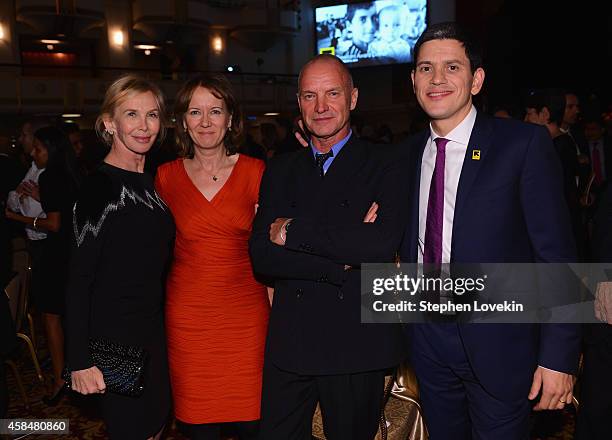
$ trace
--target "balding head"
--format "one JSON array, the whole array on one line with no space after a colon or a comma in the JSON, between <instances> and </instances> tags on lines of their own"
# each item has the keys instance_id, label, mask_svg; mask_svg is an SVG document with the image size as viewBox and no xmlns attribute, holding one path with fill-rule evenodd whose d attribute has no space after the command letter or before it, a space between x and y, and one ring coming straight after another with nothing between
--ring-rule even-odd
<instances>
[{"instance_id":1,"label":"balding head","mask_svg":"<svg viewBox=\"0 0 612 440\"><path fill-rule=\"evenodd\" d=\"M300 72L299 83L298 102L304 124L312 136L313 145L321 152L327 152L331 146L348 135L350 127L350 111L354 109L357 102L358 92L353 86L353 82L350 73L342 61L334 56L328 55L319 55L307 63Z\"/></svg>"},{"instance_id":2,"label":"balding head","mask_svg":"<svg viewBox=\"0 0 612 440\"><path fill-rule=\"evenodd\" d=\"M354 87L352 76L349 70L342 60L334 55L326 54L319 54L306 63L301 69L298 80L298 94L302 89L302 80L305 73L309 68L316 64L321 63L329 64L331 68L338 68L343 78L343 82L348 89L352 90Z\"/></svg>"}]
</instances>

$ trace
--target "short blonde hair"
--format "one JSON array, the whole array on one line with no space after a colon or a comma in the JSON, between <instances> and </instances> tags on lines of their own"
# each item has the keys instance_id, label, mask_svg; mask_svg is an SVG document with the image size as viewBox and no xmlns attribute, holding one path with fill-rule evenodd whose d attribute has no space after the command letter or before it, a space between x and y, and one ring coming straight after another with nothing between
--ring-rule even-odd
<instances>
[{"instance_id":1,"label":"short blonde hair","mask_svg":"<svg viewBox=\"0 0 612 440\"><path fill-rule=\"evenodd\" d=\"M157 139L161 142L164 138L166 129L165 106L163 94L158 86L153 82L134 74L125 74L116 79L108 88L105 94L100 113L96 120L95 127L96 133L109 147L113 141L113 136L109 134L104 125L104 119L113 116L116 109L128 98L136 94L150 92L153 94L158 106L160 121L160 131Z\"/></svg>"}]
</instances>

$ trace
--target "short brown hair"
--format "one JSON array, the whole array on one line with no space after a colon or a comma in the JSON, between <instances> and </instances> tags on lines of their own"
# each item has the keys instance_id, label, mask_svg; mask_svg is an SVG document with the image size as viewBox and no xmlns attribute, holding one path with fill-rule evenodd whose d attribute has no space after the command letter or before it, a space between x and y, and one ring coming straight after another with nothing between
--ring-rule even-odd
<instances>
[{"instance_id":1,"label":"short brown hair","mask_svg":"<svg viewBox=\"0 0 612 440\"><path fill-rule=\"evenodd\" d=\"M227 78L221 75L213 75L203 74L195 77L186 82L179 91L176 97L175 104L175 112L176 124L175 137L183 157L193 157L195 151L193 141L183 125L184 117L189 107L193 94L198 87L202 87L209 90L215 97L224 101L231 118L231 130L227 131L223 140L227 156L232 155L237 152L242 140L244 129L242 114L239 104L233 92L232 87Z\"/></svg>"},{"instance_id":2,"label":"short brown hair","mask_svg":"<svg viewBox=\"0 0 612 440\"><path fill-rule=\"evenodd\" d=\"M150 92L153 94L158 106L160 121L160 131L158 135L158 141L162 141L165 135L166 126L164 98L163 94L158 86L153 82L133 74L126 74L121 76L110 85L107 90L102 104L100 113L96 120L95 127L96 132L101 139L108 145L112 144L113 137L105 130L104 119L113 116L115 111L126 99L135 94Z\"/></svg>"}]
</instances>

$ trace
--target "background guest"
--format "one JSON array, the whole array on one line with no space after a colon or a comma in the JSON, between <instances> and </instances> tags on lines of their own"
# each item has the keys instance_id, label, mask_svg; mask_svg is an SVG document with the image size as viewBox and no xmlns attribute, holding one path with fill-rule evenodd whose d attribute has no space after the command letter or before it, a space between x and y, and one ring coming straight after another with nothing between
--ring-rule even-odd
<instances>
[{"instance_id":1,"label":"background guest","mask_svg":"<svg viewBox=\"0 0 612 440\"><path fill-rule=\"evenodd\" d=\"M565 97L561 91L549 89L535 92L530 96L526 105L526 112L525 121L545 126L551 136L555 150L560 160L563 173L563 182L564 194L571 218L573 231L579 258L584 261L586 257L586 231L583 220L582 211L579 201L579 192L576 179L579 167L578 157L576 153L575 145L570 135L562 131L561 127L565 108Z\"/></svg>"},{"instance_id":2,"label":"background guest","mask_svg":"<svg viewBox=\"0 0 612 440\"><path fill-rule=\"evenodd\" d=\"M592 246L593 250L593 261L606 264L608 280L598 286L597 298L598 318L602 320L602 324L595 324L585 325L584 334L584 361L582 375L580 381L581 387L580 406L577 418L575 440L607 440L612 438L612 425L610 418L612 411L612 347L612 270L609 266L612 261L612 188L609 184L602 195L594 217Z\"/></svg>"},{"instance_id":3,"label":"background guest","mask_svg":"<svg viewBox=\"0 0 612 440\"><path fill-rule=\"evenodd\" d=\"M80 179L76 166L76 160L68 137L56 127L44 127L35 131L32 155L36 168L44 170L40 175L38 184L30 183L24 189L24 193L39 202L46 216L28 216L6 209L7 218L26 224L35 231L42 230L48 235L43 244L39 264L33 268L33 284L37 287L32 291L34 303L42 315L47 337L47 341L52 363L54 380L51 394L43 399L49 405L56 405L62 395L64 382L61 376L64 365L64 335L62 323L62 316L64 312L64 296L68 264L72 209Z\"/></svg>"}]
</instances>

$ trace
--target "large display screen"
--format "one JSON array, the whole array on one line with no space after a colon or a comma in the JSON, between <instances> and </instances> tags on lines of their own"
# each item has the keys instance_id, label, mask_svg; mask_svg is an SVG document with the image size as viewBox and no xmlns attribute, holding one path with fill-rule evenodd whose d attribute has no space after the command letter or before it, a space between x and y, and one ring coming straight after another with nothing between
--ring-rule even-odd
<instances>
[{"instance_id":1,"label":"large display screen","mask_svg":"<svg viewBox=\"0 0 612 440\"><path fill-rule=\"evenodd\" d=\"M337 56L350 66L404 63L412 62L411 49L426 27L426 0L377 0L368 2L345 4L315 8L317 47L317 53L329 53Z\"/></svg>"}]
</instances>

